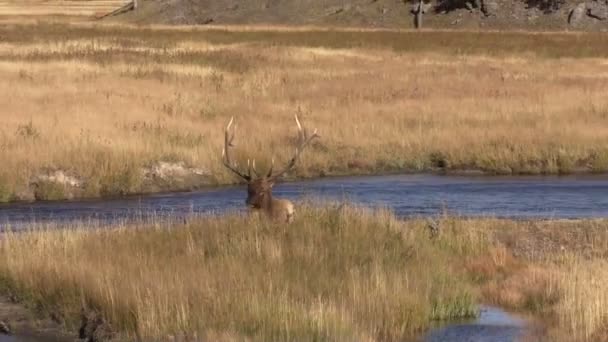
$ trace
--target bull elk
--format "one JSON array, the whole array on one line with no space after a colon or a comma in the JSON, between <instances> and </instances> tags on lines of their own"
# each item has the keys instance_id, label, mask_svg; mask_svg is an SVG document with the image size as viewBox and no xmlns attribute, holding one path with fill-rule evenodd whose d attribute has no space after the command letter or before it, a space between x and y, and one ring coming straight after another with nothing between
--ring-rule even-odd
<instances>
[{"instance_id":1,"label":"bull elk","mask_svg":"<svg viewBox=\"0 0 608 342\"><path fill-rule=\"evenodd\" d=\"M316 128L310 137L302 127L296 114L295 119L298 130L298 143L294 154L283 169L274 172L274 158L268 172L264 175L260 175L255 166L255 158L251 163L248 159L247 166L247 173L240 171L237 164L232 162L230 158L230 148L234 146L233 142L235 134L236 128L231 130L232 125L234 121L234 117L232 117L225 129L224 146L222 154L222 160L225 167L247 182L247 191L248 195L246 203L249 208L255 211L261 211L274 221L292 223L295 212L293 203L286 199L273 198L272 193L272 188L278 178L294 168L303 149L315 138L319 137Z\"/></svg>"}]
</instances>

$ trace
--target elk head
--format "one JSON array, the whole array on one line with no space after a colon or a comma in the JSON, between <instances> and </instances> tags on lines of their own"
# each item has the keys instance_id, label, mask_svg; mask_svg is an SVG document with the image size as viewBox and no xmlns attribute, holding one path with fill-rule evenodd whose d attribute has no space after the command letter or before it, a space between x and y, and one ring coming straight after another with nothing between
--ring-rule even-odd
<instances>
[{"instance_id":1,"label":"elk head","mask_svg":"<svg viewBox=\"0 0 608 342\"><path fill-rule=\"evenodd\" d=\"M296 114L295 119L298 130L298 143L294 154L288 162L285 167L274 172L274 158L269 170L265 175L261 175L256 169L255 160L247 160L247 173L240 171L237 164L232 162L230 158L230 148L234 146L233 142L235 134L236 128L230 130L234 121L233 116L225 129L224 146L222 157L223 163L228 169L247 182L248 187L247 190L248 196L246 202L247 206L254 210L260 210L273 219L282 221L291 222L294 214L294 206L289 200L273 198L272 193L272 188L278 178L294 168L303 149L315 138L319 137L316 128L310 137L302 127Z\"/></svg>"}]
</instances>

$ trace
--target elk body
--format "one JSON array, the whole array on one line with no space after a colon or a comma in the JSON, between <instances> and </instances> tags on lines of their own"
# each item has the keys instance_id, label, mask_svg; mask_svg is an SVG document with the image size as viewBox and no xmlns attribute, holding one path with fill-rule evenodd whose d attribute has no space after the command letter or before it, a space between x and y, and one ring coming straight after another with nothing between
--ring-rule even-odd
<instances>
[{"instance_id":1,"label":"elk body","mask_svg":"<svg viewBox=\"0 0 608 342\"><path fill-rule=\"evenodd\" d=\"M254 160L250 163L248 159L248 168L247 173L240 171L237 164L232 162L230 158L230 148L234 146L233 142L235 133L231 128L234 121L234 117L232 117L225 130L224 149L223 148L222 158L224 165L235 174L247 182L247 197L246 204L251 210L261 212L274 221L290 223L294 219L295 209L293 203L286 199L273 198L272 189L278 178L294 168L303 149L315 138L319 137L316 128L310 137L303 129L296 114L295 119L298 129L298 144L294 154L285 167L276 172L273 171L274 167L274 159L272 159L272 165L269 171L264 175L260 175L256 169Z\"/></svg>"}]
</instances>

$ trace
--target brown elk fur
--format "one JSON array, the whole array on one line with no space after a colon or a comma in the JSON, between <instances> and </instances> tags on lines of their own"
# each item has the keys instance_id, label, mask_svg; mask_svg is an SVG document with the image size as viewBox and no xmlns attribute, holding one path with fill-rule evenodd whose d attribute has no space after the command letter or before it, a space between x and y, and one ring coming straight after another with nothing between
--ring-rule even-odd
<instances>
[{"instance_id":1,"label":"brown elk fur","mask_svg":"<svg viewBox=\"0 0 608 342\"><path fill-rule=\"evenodd\" d=\"M248 197L246 202L249 207L254 210L261 210L269 217L276 221L289 223L292 222L295 212L293 203L287 199L273 198L272 192L273 182L264 177L253 181L248 184Z\"/></svg>"},{"instance_id":2,"label":"brown elk fur","mask_svg":"<svg viewBox=\"0 0 608 342\"><path fill-rule=\"evenodd\" d=\"M230 134L230 128L233 122L233 117L230 121L225 130L225 146L223 152L223 162L226 167L247 182L248 186L248 196L246 202L247 206L252 210L264 213L268 217L278 222L284 222L289 223L293 221L295 211L293 203L286 199L273 198L272 193L272 189L277 179L288 171L294 168L296 163L303 148L309 144L312 139L318 137L316 131L309 137L302 128L297 116L295 117L299 132L299 142L294 155L290 160L285 168L274 174L272 166L266 176L260 176L255 168L255 160L251 165L248 160L248 173L244 173L238 170L236 164L233 164L230 159L229 148L233 146L234 133ZM256 178L252 176L251 170L255 172Z\"/></svg>"}]
</instances>

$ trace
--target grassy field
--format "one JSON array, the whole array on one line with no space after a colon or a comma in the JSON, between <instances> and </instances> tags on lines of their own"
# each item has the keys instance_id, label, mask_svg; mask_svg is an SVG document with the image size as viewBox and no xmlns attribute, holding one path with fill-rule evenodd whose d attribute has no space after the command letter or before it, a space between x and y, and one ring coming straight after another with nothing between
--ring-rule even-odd
<instances>
[{"instance_id":1,"label":"grassy field","mask_svg":"<svg viewBox=\"0 0 608 342\"><path fill-rule=\"evenodd\" d=\"M37 19L42 17L57 16L64 18L82 17L86 18L90 18L103 15L111 12L125 5L127 0L72 0L68 2L60 0L0 0L0 18L6 18L33 17Z\"/></svg>"},{"instance_id":2,"label":"grassy field","mask_svg":"<svg viewBox=\"0 0 608 342\"><path fill-rule=\"evenodd\" d=\"M608 310L606 254L608 250L608 221L529 222L486 219L464 219L444 217L440 220L441 234L431 238L424 220L398 220L388 212L331 205L323 209L304 208L293 225L286 227L251 218L235 216L195 219L185 225L155 224L96 230L81 226L66 230L46 230L6 235L0 242L0 276L2 288L44 315L56 316L72 331L78 329L81 307L101 313L119 337L149 340L164 340L180 336L205 338L216 341L323 340L394 341L420 334L435 321L475 316L477 302L492 303L536 317L547 329L547 341L598 341L606 337Z\"/></svg>"},{"instance_id":3,"label":"grassy field","mask_svg":"<svg viewBox=\"0 0 608 342\"><path fill-rule=\"evenodd\" d=\"M185 189L236 181L221 165L222 128L233 115L239 123L238 156L243 164L247 157L256 158L263 168L273 155L279 162L292 153L295 130L292 115L299 112L308 127L317 127L322 137L303 156L295 177L347 174L368 174L381 172L478 169L489 173L514 174L605 172L608 168L607 118L608 37L600 34L550 34L428 31L424 32L263 28L246 27L236 28L137 27L120 25L17 24L9 21L0 25L1 112L0 141L0 200L111 196L150 191ZM158 171L160 165L168 166L168 172Z\"/></svg>"}]
</instances>

